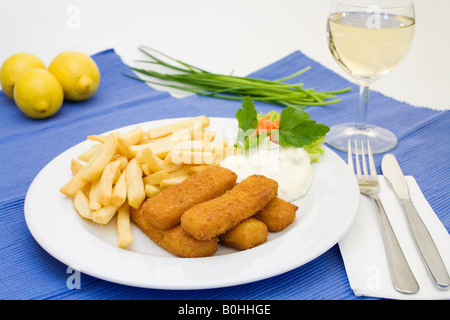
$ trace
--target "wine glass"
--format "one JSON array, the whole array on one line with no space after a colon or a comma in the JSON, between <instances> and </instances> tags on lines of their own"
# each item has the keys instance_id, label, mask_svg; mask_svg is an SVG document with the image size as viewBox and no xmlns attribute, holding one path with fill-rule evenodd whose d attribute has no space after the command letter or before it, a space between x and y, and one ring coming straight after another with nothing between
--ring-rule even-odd
<instances>
[{"instance_id":1,"label":"wine glass","mask_svg":"<svg viewBox=\"0 0 450 320\"><path fill-rule=\"evenodd\" d=\"M332 10L328 17L327 26L328 45L331 52L338 65L356 81L360 88L356 122L340 124L332 127L326 137L326 141L330 146L343 151L347 151L348 139L369 140L373 153L382 153L393 149L397 144L397 138L392 132L384 128L367 123L367 110L369 98L369 86L375 81L390 73L397 67L407 54L410 48L414 34L415 22L414 4L412 0L333 0Z\"/></svg>"}]
</instances>

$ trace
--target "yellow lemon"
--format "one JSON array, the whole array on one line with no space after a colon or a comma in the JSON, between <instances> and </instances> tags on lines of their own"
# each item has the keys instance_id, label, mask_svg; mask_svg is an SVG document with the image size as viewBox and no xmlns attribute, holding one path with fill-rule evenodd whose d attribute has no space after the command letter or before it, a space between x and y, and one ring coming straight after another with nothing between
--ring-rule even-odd
<instances>
[{"instance_id":1,"label":"yellow lemon","mask_svg":"<svg viewBox=\"0 0 450 320\"><path fill-rule=\"evenodd\" d=\"M98 88L100 81L100 73L98 67L92 58L80 52L74 51L65 51L56 56L50 64L48 70L58 79L62 86L65 99L75 101L80 101L85 100L94 95Z\"/></svg>"},{"instance_id":2,"label":"yellow lemon","mask_svg":"<svg viewBox=\"0 0 450 320\"><path fill-rule=\"evenodd\" d=\"M1 87L4 93L11 98L13 98L14 87L16 82L21 75L26 71L31 68L40 68L45 69L45 65L43 61L38 57L32 54L26 53L16 53L11 56L5 60L1 68L0 75L0 79Z\"/></svg>"},{"instance_id":3,"label":"yellow lemon","mask_svg":"<svg viewBox=\"0 0 450 320\"><path fill-rule=\"evenodd\" d=\"M16 104L23 113L32 118L40 119L50 117L60 110L64 97L62 88L58 80L46 69L32 68L22 74L20 78L17 81L14 88L14 99Z\"/></svg>"}]
</instances>

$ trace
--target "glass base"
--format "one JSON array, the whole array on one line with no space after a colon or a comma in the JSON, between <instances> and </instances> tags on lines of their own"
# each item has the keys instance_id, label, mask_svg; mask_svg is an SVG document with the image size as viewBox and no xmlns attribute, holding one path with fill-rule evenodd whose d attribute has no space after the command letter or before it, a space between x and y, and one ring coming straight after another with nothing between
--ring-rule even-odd
<instances>
[{"instance_id":1,"label":"glass base","mask_svg":"<svg viewBox=\"0 0 450 320\"><path fill-rule=\"evenodd\" d=\"M398 141L395 135L388 130L374 125L367 125L366 130L360 130L356 128L354 123L346 123L337 125L331 127L325 138L325 142L332 147L342 151L347 152L348 146L348 140L369 140L370 142L372 153L375 154L384 153L391 150L396 146Z\"/></svg>"}]
</instances>

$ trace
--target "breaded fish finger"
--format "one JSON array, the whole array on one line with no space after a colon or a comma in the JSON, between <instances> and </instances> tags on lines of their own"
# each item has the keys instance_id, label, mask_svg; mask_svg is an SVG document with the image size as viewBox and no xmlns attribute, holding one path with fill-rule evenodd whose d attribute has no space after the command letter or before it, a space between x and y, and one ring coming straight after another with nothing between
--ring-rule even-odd
<instances>
[{"instance_id":1,"label":"breaded fish finger","mask_svg":"<svg viewBox=\"0 0 450 320\"><path fill-rule=\"evenodd\" d=\"M292 203L284 200L280 198L276 197L265 207L257 213L254 217L259 220L263 222L267 227L270 232L277 232L282 230L285 228L295 220L298 207Z\"/></svg>"},{"instance_id":2,"label":"breaded fish finger","mask_svg":"<svg viewBox=\"0 0 450 320\"><path fill-rule=\"evenodd\" d=\"M240 250L246 250L257 246L263 243L267 240L268 234L268 230L266 225L262 222L254 218L250 218L245 220L236 226L224 233L219 236L219 243L224 245L230 247Z\"/></svg>"},{"instance_id":3,"label":"breaded fish finger","mask_svg":"<svg viewBox=\"0 0 450 320\"><path fill-rule=\"evenodd\" d=\"M180 223L180 219L183 213L192 206L219 196L234 186L238 177L232 170L217 166L212 166L191 176L180 183L166 189L145 201L142 207L143 213L146 219L157 228L164 229L169 229Z\"/></svg>"},{"instance_id":4,"label":"breaded fish finger","mask_svg":"<svg viewBox=\"0 0 450 320\"><path fill-rule=\"evenodd\" d=\"M181 217L181 226L183 230L200 240L207 240L217 236L223 233L237 225L241 222L255 214L269 203L273 198L277 196L278 186L276 181L261 175L251 175L239 183L232 189L221 196L216 198L196 205L187 210Z\"/></svg>"},{"instance_id":5,"label":"breaded fish finger","mask_svg":"<svg viewBox=\"0 0 450 320\"><path fill-rule=\"evenodd\" d=\"M151 239L158 245L176 256L188 258L205 257L213 255L218 250L218 239L217 237L207 241L200 241L192 237L182 230L179 225L167 230L160 229L154 226L145 219L142 213L141 208L137 209L131 208L130 215L133 222Z\"/></svg>"}]
</instances>

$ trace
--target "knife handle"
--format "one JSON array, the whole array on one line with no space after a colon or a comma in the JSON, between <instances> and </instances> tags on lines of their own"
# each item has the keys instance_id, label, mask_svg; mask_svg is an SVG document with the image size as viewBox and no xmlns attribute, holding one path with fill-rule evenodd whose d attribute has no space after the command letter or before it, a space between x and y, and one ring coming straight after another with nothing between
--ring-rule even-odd
<instances>
[{"instance_id":1,"label":"knife handle","mask_svg":"<svg viewBox=\"0 0 450 320\"><path fill-rule=\"evenodd\" d=\"M416 244L430 274L436 287L442 290L447 290L450 286L450 278L437 248L428 230L416 210L413 203L410 199L400 199L405 212L409 225L412 234Z\"/></svg>"},{"instance_id":2,"label":"knife handle","mask_svg":"<svg viewBox=\"0 0 450 320\"><path fill-rule=\"evenodd\" d=\"M418 284L402 251L383 206L379 197L375 195L370 195L373 201L377 212L382 233L389 269L394 287L399 293L410 294L416 293L419 289Z\"/></svg>"}]
</instances>

